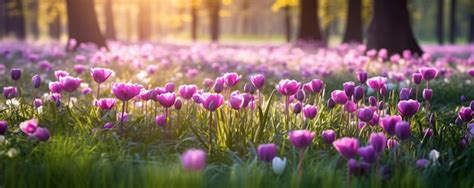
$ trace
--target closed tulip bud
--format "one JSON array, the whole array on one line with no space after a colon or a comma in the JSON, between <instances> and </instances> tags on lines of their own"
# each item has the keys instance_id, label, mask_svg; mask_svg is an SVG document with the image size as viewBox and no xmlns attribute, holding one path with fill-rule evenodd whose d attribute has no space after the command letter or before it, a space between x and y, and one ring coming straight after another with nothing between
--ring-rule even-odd
<instances>
[{"instance_id":1,"label":"closed tulip bud","mask_svg":"<svg viewBox=\"0 0 474 188\"><path fill-rule=\"evenodd\" d=\"M108 122L104 124L102 128L102 129L107 130L112 129L114 125L112 122Z\"/></svg>"},{"instance_id":2,"label":"closed tulip bud","mask_svg":"<svg viewBox=\"0 0 474 188\"><path fill-rule=\"evenodd\" d=\"M228 104L232 109L236 110L240 110L243 106L244 102L244 98L243 95L237 93L233 93L230 97L228 101Z\"/></svg>"},{"instance_id":3,"label":"closed tulip bud","mask_svg":"<svg viewBox=\"0 0 474 188\"><path fill-rule=\"evenodd\" d=\"M166 83L164 87L166 92L169 92L170 93L175 91L175 87L176 87L174 83L170 82L167 82L169 83Z\"/></svg>"},{"instance_id":4,"label":"closed tulip bud","mask_svg":"<svg viewBox=\"0 0 474 188\"><path fill-rule=\"evenodd\" d=\"M96 83L100 83L99 84L104 82L115 72L109 69L103 68L92 68L91 71L91 75Z\"/></svg>"},{"instance_id":5,"label":"closed tulip bud","mask_svg":"<svg viewBox=\"0 0 474 188\"><path fill-rule=\"evenodd\" d=\"M426 89L424 89L422 94L424 99L428 101L429 100L431 100L433 92L432 89L424 88Z\"/></svg>"},{"instance_id":6,"label":"closed tulip bud","mask_svg":"<svg viewBox=\"0 0 474 188\"><path fill-rule=\"evenodd\" d=\"M401 121L397 123L395 127L395 133L396 135L399 139L404 140L408 139L411 135L411 130L409 122Z\"/></svg>"},{"instance_id":7,"label":"closed tulip bud","mask_svg":"<svg viewBox=\"0 0 474 188\"><path fill-rule=\"evenodd\" d=\"M316 117L317 113L317 108L315 106L311 105L306 105L303 109L303 114L305 118L310 119L314 119Z\"/></svg>"},{"instance_id":8,"label":"closed tulip bud","mask_svg":"<svg viewBox=\"0 0 474 188\"><path fill-rule=\"evenodd\" d=\"M182 102L180 98L176 99L176 100L174 104L174 108L177 110L180 110L182 107Z\"/></svg>"},{"instance_id":9,"label":"closed tulip bud","mask_svg":"<svg viewBox=\"0 0 474 188\"><path fill-rule=\"evenodd\" d=\"M322 132L322 138L324 143L328 144L332 144L336 138L336 132L333 130L326 130Z\"/></svg>"},{"instance_id":10,"label":"closed tulip bud","mask_svg":"<svg viewBox=\"0 0 474 188\"><path fill-rule=\"evenodd\" d=\"M166 108L169 108L173 106L176 100L176 96L174 92L172 93L165 93L157 95L156 98L161 105Z\"/></svg>"},{"instance_id":11,"label":"closed tulip bud","mask_svg":"<svg viewBox=\"0 0 474 188\"><path fill-rule=\"evenodd\" d=\"M298 102L299 103L292 104L293 113L298 114L302 111L302 104Z\"/></svg>"},{"instance_id":12,"label":"closed tulip bud","mask_svg":"<svg viewBox=\"0 0 474 188\"><path fill-rule=\"evenodd\" d=\"M376 92L379 92L382 87L384 87L386 82L386 78L384 77L377 76L379 77L374 77L367 80L367 85L371 88Z\"/></svg>"},{"instance_id":13,"label":"closed tulip bud","mask_svg":"<svg viewBox=\"0 0 474 188\"><path fill-rule=\"evenodd\" d=\"M40 141L45 141L49 140L50 136L50 133L48 129L46 128L40 127L39 126L36 130L31 136L39 140Z\"/></svg>"},{"instance_id":14,"label":"closed tulip bud","mask_svg":"<svg viewBox=\"0 0 474 188\"><path fill-rule=\"evenodd\" d=\"M87 88L83 88L81 91L81 94L86 95L93 93L92 92L92 88L88 87L85 87Z\"/></svg>"},{"instance_id":15,"label":"closed tulip bud","mask_svg":"<svg viewBox=\"0 0 474 188\"><path fill-rule=\"evenodd\" d=\"M332 108L337 104L330 98L331 99L328 99L327 103L327 107L331 109Z\"/></svg>"},{"instance_id":16,"label":"closed tulip bud","mask_svg":"<svg viewBox=\"0 0 474 188\"><path fill-rule=\"evenodd\" d=\"M435 114L431 114L429 118L429 121L430 125L434 126L436 122L436 119Z\"/></svg>"},{"instance_id":17,"label":"closed tulip bud","mask_svg":"<svg viewBox=\"0 0 474 188\"><path fill-rule=\"evenodd\" d=\"M261 74L257 74L252 76L251 75L250 80L252 84L255 88L260 89L264 86L265 80L265 79L264 75Z\"/></svg>"},{"instance_id":18,"label":"closed tulip bud","mask_svg":"<svg viewBox=\"0 0 474 188\"><path fill-rule=\"evenodd\" d=\"M433 130L431 128L427 128L423 130L423 132L424 136L428 137L428 138L432 136L433 134Z\"/></svg>"},{"instance_id":19,"label":"closed tulip bud","mask_svg":"<svg viewBox=\"0 0 474 188\"><path fill-rule=\"evenodd\" d=\"M8 123L6 121L0 120L0 135L4 135L6 132L8 128Z\"/></svg>"},{"instance_id":20,"label":"closed tulip bud","mask_svg":"<svg viewBox=\"0 0 474 188\"><path fill-rule=\"evenodd\" d=\"M344 91L340 90L335 90L333 91L332 91L331 95L331 99L337 104L341 104L341 105L345 104L348 100L348 96L346 95Z\"/></svg>"},{"instance_id":21,"label":"closed tulip bud","mask_svg":"<svg viewBox=\"0 0 474 188\"><path fill-rule=\"evenodd\" d=\"M123 116L122 113L117 113L116 118L117 116L117 121L122 122L128 122L129 120L129 114L127 113L123 113Z\"/></svg>"},{"instance_id":22,"label":"closed tulip bud","mask_svg":"<svg viewBox=\"0 0 474 188\"><path fill-rule=\"evenodd\" d=\"M34 87L35 88L39 88L41 84L41 77L38 75L34 75L32 78L32 83Z\"/></svg>"},{"instance_id":23,"label":"closed tulip bud","mask_svg":"<svg viewBox=\"0 0 474 188\"><path fill-rule=\"evenodd\" d=\"M225 85L230 88L236 85L240 80L241 76L236 73L232 72L234 73L225 73L224 76Z\"/></svg>"},{"instance_id":24,"label":"closed tulip bud","mask_svg":"<svg viewBox=\"0 0 474 188\"><path fill-rule=\"evenodd\" d=\"M463 121L460 117L459 119L459 115L455 120L454 124L455 122L455 126L456 124L458 127L461 126L463 123Z\"/></svg>"},{"instance_id":25,"label":"closed tulip bud","mask_svg":"<svg viewBox=\"0 0 474 188\"><path fill-rule=\"evenodd\" d=\"M354 82L346 82L343 84L343 88L346 95L350 98L354 93L355 86Z\"/></svg>"},{"instance_id":26,"label":"closed tulip bud","mask_svg":"<svg viewBox=\"0 0 474 188\"><path fill-rule=\"evenodd\" d=\"M37 108L41 107L43 104L42 100L37 98L35 100L34 98L33 105L36 109Z\"/></svg>"},{"instance_id":27,"label":"closed tulip bud","mask_svg":"<svg viewBox=\"0 0 474 188\"><path fill-rule=\"evenodd\" d=\"M318 79L314 79L309 83L311 84L311 88L314 93L320 93L324 86L324 82L322 80Z\"/></svg>"},{"instance_id":28,"label":"closed tulip bud","mask_svg":"<svg viewBox=\"0 0 474 188\"><path fill-rule=\"evenodd\" d=\"M344 137L342 138L337 140L333 142L333 145L334 147L340 154L341 155L347 159L349 159L354 158L358 151L359 143L357 139L355 138Z\"/></svg>"},{"instance_id":29,"label":"closed tulip bud","mask_svg":"<svg viewBox=\"0 0 474 188\"><path fill-rule=\"evenodd\" d=\"M379 117L376 112L375 114L374 112L374 116L373 114L372 118L368 123L373 126L377 125L379 122Z\"/></svg>"},{"instance_id":30,"label":"closed tulip bud","mask_svg":"<svg viewBox=\"0 0 474 188\"><path fill-rule=\"evenodd\" d=\"M303 149L309 146L312 142L315 135L315 133L307 130L296 130L289 132L288 140L297 148L299 149Z\"/></svg>"},{"instance_id":31,"label":"closed tulip bud","mask_svg":"<svg viewBox=\"0 0 474 188\"><path fill-rule=\"evenodd\" d=\"M278 157L274 157L272 161L272 169L275 174L280 175L284 172L286 166L286 162L287 162L286 158L282 159Z\"/></svg>"},{"instance_id":32,"label":"closed tulip bud","mask_svg":"<svg viewBox=\"0 0 474 188\"><path fill-rule=\"evenodd\" d=\"M429 81L433 79L437 76L438 72L438 69L437 69L433 67L422 67L424 68L420 68L419 72L421 73L424 80Z\"/></svg>"},{"instance_id":33,"label":"closed tulip bud","mask_svg":"<svg viewBox=\"0 0 474 188\"><path fill-rule=\"evenodd\" d=\"M363 71L357 71L356 74L357 74L357 78L360 83L366 83L368 76L367 72Z\"/></svg>"},{"instance_id":34,"label":"closed tulip bud","mask_svg":"<svg viewBox=\"0 0 474 188\"><path fill-rule=\"evenodd\" d=\"M428 166L430 162L429 160L425 159L420 159L416 161L416 164L417 168L424 168L428 167Z\"/></svg>"},{"instance_id":35,"label":"closed tulip bud","mask_svg":"<svg viewBox=\"0 0 474 188\"><path fill-rule=\"evenodd\" d=\"M3 94L6 99L10 99L14 98L18 96L18 92L16 87L3 87Z\"/></svg>"},{"instance_id":36,"label":"closed tulip bud","mask_svg":"<svg viewBox=\"0 0 474 188\"><path fill-rule=\"evenodd\" d=\"M418 73L413 73L412 75L412 79L413 83L416 83L414 84L419 85L421 82L422 78L422 74Z\"/></svg>"},{"instance_id":37,"label":"closed tulip bud","mask_svg":"<svg viewBox=\"0 0 474 188\"><path fill-rule=\"evenodd\" d=\"M363 108L359 108L361 109L357 110L357 117L362 121L367 122L371 120L372 120L372 118L374 114L373 110L371 108L367 107Z\"/></svg>"},{"instance_id":38,"label":"closed tulip bud","mask_svg":"<svg viewBox=\"0 0 474 188\"><path fill-rule=\"evenodd\" d=\"M470 103L470 107L473 112L474 110L474 101L473 99Z\"/></svg>"},{"instance_id":39,"label":"closed tulip bud","mask_svg":"<svg viewBox=\"0 0 474 188\"><path fill-rule=\"evenodd\" d=\"M256 92L256 88L251 84L246 83L244 86L244 92L253 94L254 93Z\"/></svg>"},{"instance_id":40,"label":"closed tulip bud","mask_svg":"<svg viewBox=\"0 0 474 188\"><path fill-rule=\"evenodd\" d=\"M18 68L12 68L10 72L11 74L11 79L15 81L17 81L21 78L22 70Z\"/></svg>"},{"instance_id":41,"label":"closed tulip bud","mask_svg":"<svg viewBox=\"0 0 474 188\"><path fill-rule=\"evenodd\" d=\"M397 106L398 111L402 116L406 117L410 117L414 115L419 110L420 106L419 102L411 99L409 100L400 101Z\"/></svg>"},{"instance_id":42,"label":"closed tulip bud","mask_svg":"<svg viewBox=\"0 0 474 188\"><path fill-rule=\"evenodd\" d=\"M375 107L377 106L377 100L374 96L370 96L368 99L369 103L370 106Z\"/></svg>"},{"instance_id":43,"label":"closed tulip bud","mask_svg":"<svg viewBox=\"0 0 474 188\"><path fill-rule=\"evenodd\" d=\"M466 96L462 95L460 97L460 101L462 102L466 102L467 100Z\"/></svg>"},{"instance_id":44,"label":"closed tulip bud","mask_svg":"<svg viewBox=\"0 0 474 188\"><path fill-rule=\"evenodd\" d=\"M257 153L259 159L265 162L272 162L273 158L275 157L277 152L277 148L275 144L262 144L258 146Z\"/></svg>"},{"instance_id":45,"label":"closed tulip bud","mask_svg":"<svg viewBox=\"0 0 474 188\"><path fill-rule=\"evenodd\" d=\"M205 168L206 164L206 160L207 156L205 152L203 150L197 149L189 149L181 155L181 160L183 169L187 171L201 171Z\"/></svg>"},{"instance_id":46,"label":"closed tulip bud","mask_svg":"<svg viewBox=\"0 0 474 188\"><path fill-rule=\"evenodd\" d=\"M388 139L387 142L387 146L389 149L393 149L397 147L398 146L398 142L394 139Z\"/></svg>"},{"instance_id":47,"label":"closed tulip bud","mask_svg":"<svg viewBox=\"0 0 474 188\"><path fill-rule=\"evenodd\" d=\"M359 86L356 86L354 89L354 100L357 101L361 100L362 99L364 94L364 90L363 87Z\"/></svg>"},{"instance_id":48,"label":"closed tulip bud","mask_svg":"<svg viewBox=\"0 0 474 188\"><path fill-rule=\"evenodd\" d=\"M406 100L410 99L410 98L412 92L411 88L402 88L400 91L399 96L400 100Z\"/></svg>"},{"instance_id":49,"label":"closed tulip bud","mask_svg":"<svg viewBox=\"0 0 474 188\"><path fill-rule=\"evenodd\" d=\"M364 161L370 163L374 163L377 159L377 154L372 145L367 145L369 146L362 147L358 149L358 154L362 157Z\"/></svg>"},{"instance_id":50,"label":"closed tulip bud","mask_svg":"<svg viewBox=\"0 0 474 188\"><path fill-rule=\"evenodd\" d=\"M155 117L155 122L158 126L163 127L166 125L166 120L167 122L166 118L167 119L166 115L159 115Z\"/></svg>"},{"instance_id":51,"label":"closed tulip bud","mask_svg":"<svg viewBox=\"0 0 474 188\"><path fill-rule=\"evenodd\" d=\"M203 84L205 88L211 88L214 84L214 80L209 78L206 78L203 80Z\"/></svg>"},{"instance_id":52,"label":"closed tulip bud","mask_svg":"<svg viewBox=\"0 0 474 188\"><path fill-rule=\"evenodd\" d=\"M201 104L202 101L201 96L200 94L196 93L197 94L193 94L192 98L195 103L200 104Z\"/></svg>"},{"instance_id":53,"label":"closed tulip bud","mask_svg":"<svg viewBox=\"0 0 474 188\"><path fill-rule=\"evenodd\" d=\"M398 122L402 121L402 117L397 115L393 115L395 116L387 116L382 118L380 126L384 129L385 132L390 135L394 135L395 133L395 127Z\"/></svg>"},{"instance_id":54,"label":"closed tulip bud","mask_svg":"<svg viewBox=\"0 0 474 188\"><path fill-rule=\"evenodd\" d=\"M374 150L379 153L383 151L385 149L387 140L385 136L382 132L378 132L380 133L371 133L370 138L369 136L369 141L368 141L370 145L372 145Z\"/></svg>"},{"instance_id":55,"label":"closed tulip bud","mask_svg":"<svg viewBox=\"0 0 474 188\"><path fill-rule=\"evenodd\" d=\"M380 90L380 94L383 95L383 96L387 94L387 89L386 85L383 85Z\"/></svg>"},{"instance_id":56,"label":"closed tulip bud","mask_svg":"<svg viewBox=\"0 0 474 188\"><path fill-rule=\"evenodd\" d=\"M179 89L179 93L180 97L181 97L187 100L191 99L193 96L197 91L197 86L195 85L180 85L178 91Z\"/></svg>"},{"instance_id":57,"label":"closed tulip bud","mask_svg":"<svg viewBox=\"0 0 474 188\"><path fill-rule=\"evenodd\" d=\"M305 92L301 89L296 93L295 97L298 101L302 102L305 98Z\"/></svg>"},{"instance_id":58,"label":"closed tulip bud","mask_svg":"<svg viewBox=\"0 0 474 188\"><path fill-rule=\"evenodd\" d=\"M462 121L466 122L470 122L472 119L472 110L470 108L466 107L462 107L459 111L458 116Z\"/></svg>"},{"instance_id":59,"label":"closed tulip bud","mask_svg":"<svg viewBox=\"0 0 474 188\"><path fill-rule=\"evenodd\" d=\"M223 91L224 87L224 82L223 80L218 78L217 80L216 78L216 81L214 85L214 92L219 93L221 93Z\"/></svg>"}]
</instances>

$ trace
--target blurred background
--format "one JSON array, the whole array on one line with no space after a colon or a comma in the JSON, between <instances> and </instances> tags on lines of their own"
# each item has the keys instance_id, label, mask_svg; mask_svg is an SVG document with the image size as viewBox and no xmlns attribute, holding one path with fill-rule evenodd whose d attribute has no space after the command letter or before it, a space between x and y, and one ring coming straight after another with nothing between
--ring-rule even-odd
<instances>
[{"instance_id":1,"label":"blurred background","mask_svg":"<svg viewBox=\"0 0 474 188\"><path fill-rule=\"evenodd\" d=\"M296 40L301 22L300 14L305 6L304 1L294 0L79 0L92 2L92 7L95 11L96 17L101 33L108 39L123 41L162 41L185 42L194 40L201 41L242 42L271 42L278 43ZM453 43L468 43L474 41L474 0L408 0L408 9L410 16L410 22L415 36L420 43L440 44ZM0 36L6 38L14 38L45 41L50 40L57 40L66 41L68 37L68 24L67 5L72 0L0 0ZM316 0L316 13L319 23L319 29L322 40L331 45L339 44L343 41L347 25L349 8L351 4L357 7L354 11L359 12L363 38L366 39L367 29L371 21L373 13L373 0ZM90 16L90 12L83 15Z\"/></svg>"}]
</instances>

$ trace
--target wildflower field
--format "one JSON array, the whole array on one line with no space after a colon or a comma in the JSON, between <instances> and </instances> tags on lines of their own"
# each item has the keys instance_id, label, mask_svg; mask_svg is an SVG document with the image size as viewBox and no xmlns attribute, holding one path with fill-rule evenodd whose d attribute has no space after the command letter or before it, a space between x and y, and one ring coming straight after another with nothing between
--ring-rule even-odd
<instances>
[{"instance_id":1,"label":"wildflower field","mask_svg":"<svg viewBox=\"0 0 474 188\"><path fill-rule=\"evenodd\" d=\"M362 45L341 45L337 47L319 48L302 45L267 45L183 44L145 43L135 44L111 43L108 50L82 44L76 52L65 52L65 46L55 43L26 43L4 40L0 45L0 70L3 95L0 100L0 186L5 187L349 187L474 187L474 120L474 46L424 46L425 53L417 56L409 51L389 56L386 50L371 50Z\"/></svg>"}]
</instances>

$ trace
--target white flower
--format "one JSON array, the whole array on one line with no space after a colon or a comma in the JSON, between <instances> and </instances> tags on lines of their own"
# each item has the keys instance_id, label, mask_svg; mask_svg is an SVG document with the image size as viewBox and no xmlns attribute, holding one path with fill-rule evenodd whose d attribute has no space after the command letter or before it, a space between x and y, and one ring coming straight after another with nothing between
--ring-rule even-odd
<instances>
[{"instance_id":1,"label":"white flower","mask_svg":"<svg viewBox=\"0 0 474 188\"><path fill-rule=\"evenodd\" d=\"M20 104L20 102L16 99L14 98L6 101L7 105L18 107Z\"/></svg>"},{"instance_id":2,"label":"white flower","mask_svg":"<svg viewBox=\"0 0 474 188\"><path fill-rule=\"evenodd\" d=\"M437 150L433 149L434 150L431 150L429 154L429 158L433 161L434 164L438 164L438 160L440 156L440 154Z\"/></svg>"},{"instance_id":3,"label":"white flower","mask_svg":"<svg viewBox=\"0 0 474 188\"><path fill-rule=\"evenodd\" d=\"M281 175L285 169L287 160L286 159L285 157L282 161L282 159L278 157L274 157L272 161L272 164L273 172L278 175Z\"/></svg>"}]
</instances>

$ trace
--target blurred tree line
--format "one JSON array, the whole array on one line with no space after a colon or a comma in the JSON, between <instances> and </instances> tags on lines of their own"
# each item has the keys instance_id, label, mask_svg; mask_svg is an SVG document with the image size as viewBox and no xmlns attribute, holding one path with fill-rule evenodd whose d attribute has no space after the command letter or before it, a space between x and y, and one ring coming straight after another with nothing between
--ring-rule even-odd
<instances>
[{"instance_id":1,"label":"blurred tree line","mask_svg":"<svg viewBox=\"0 0 474 188\"><path fill-rule=\"evenodd\" d=\"M412 31L417 39L426 42L444 44L442 43L474 42L474 0L400 0L390 0L385 2L378 0L212 0L79 0L0 0L0 37L15 37L21 39L59 39L74 38L80 42L93 40L101 46L105 46L105 38L114 40L135 41L170 39L201 39L217 41L221 38L237 38L269 40L275 38L290 41L302 40L319 42L323 44L345 42L380 42L384 34L388 36L393 29L388 30L380 27L391 27L390 24L409 29L397 31L409 35ZM400 7L401 12L408 12L406 16L407 21L398 21L401 23L392 23L395 17L400 17L400 13L393 11L393 7ZM376 40L371 40L369 36L375 37L374 32L380 35Z\"/></svg>"}]
</instances>

